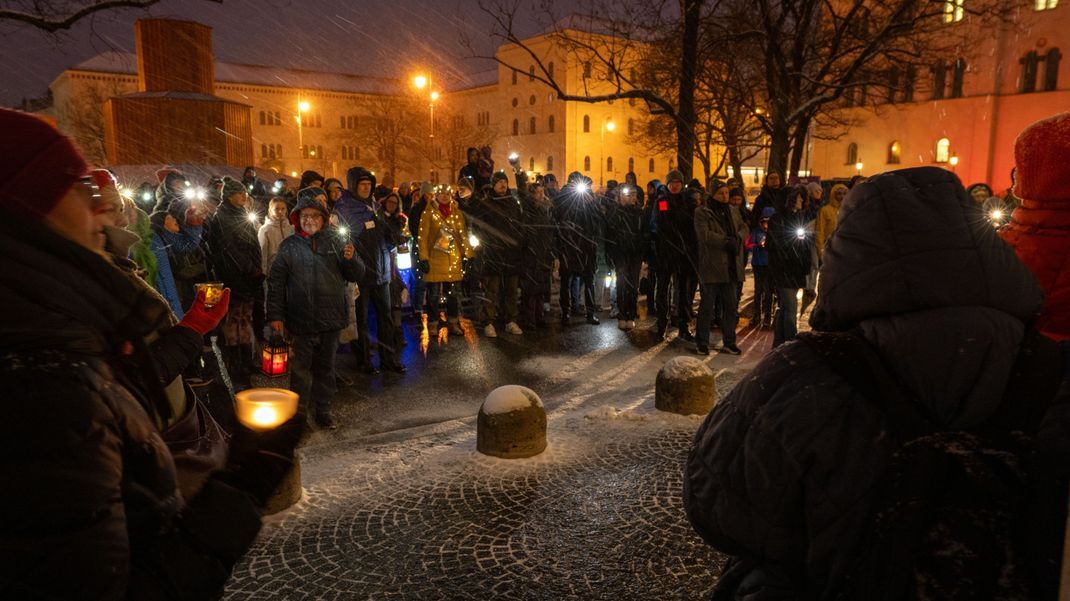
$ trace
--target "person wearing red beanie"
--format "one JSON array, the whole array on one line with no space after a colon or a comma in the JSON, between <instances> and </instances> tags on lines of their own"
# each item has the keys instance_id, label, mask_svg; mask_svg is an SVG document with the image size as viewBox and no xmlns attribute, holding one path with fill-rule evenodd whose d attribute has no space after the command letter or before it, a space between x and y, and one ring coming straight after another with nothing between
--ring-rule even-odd
<instances>
[{"instance_id":1,"label":"person wearing red beanie","mask_svg":"<svg viewBox=\"0 0 1070 601\"><path fill-rule=\"evenodd\" d=\"M0 423L0 453L6 494L0 495L0 593L4 599L195 599L220 597L231 570L261 529L260 510L292 466L293 450L306 426L303 414L265 436L237 427L223 469L202 469L196 490L187 486L194 462L209 458L194 452L172 453L163 437L186 416L167 389L202 347L202 335L220 321L227 297L214 309L196 310L176 328L166 303L147 293L147 286L116 267L103 250L102 237L118 207L108 202L95 181L110 186L104 174L87 175L87 164L69 139L33 115L0 109L0 256L0 383L6 413Z\"/></svg>"},{"instance_id":2,"label":"person wearing red beanie","mask_svg":"<svg viewBox=\"0 0 1070 601\"><path fill-rule=\"evenodd\" d=\"M1070 340L1070 172L1065 165L1070 156L1070 111L1034 123L1020 133L1015 143L1015 160L1016 164L1014 192L1022 203L1012 214L1011 223L1000 231L1001 237L1014 248L1020 260L1029 267L1039 282L1045 294L1045 304L1036 325L1040 332L1058 341Z\"/></svg>"}]
</instances>

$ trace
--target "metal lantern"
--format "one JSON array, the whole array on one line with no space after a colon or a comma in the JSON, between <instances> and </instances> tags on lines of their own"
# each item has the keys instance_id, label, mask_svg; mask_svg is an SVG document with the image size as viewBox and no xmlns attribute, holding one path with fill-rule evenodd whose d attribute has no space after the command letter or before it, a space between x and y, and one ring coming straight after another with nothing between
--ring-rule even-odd
<instances>
[{"instance_id":1,"label":"metal lantern","mask_svg":"<svg viewBox=\"0 0 1070 601\"><path fill-rule=\"evenodd\" d=\"M264 374L270 377L284 375L288 372L288 361L289 347L280 339L271 339L273 340L264 346L261 353L262 360L261 369Z\"/></svg>"}]
</instances>

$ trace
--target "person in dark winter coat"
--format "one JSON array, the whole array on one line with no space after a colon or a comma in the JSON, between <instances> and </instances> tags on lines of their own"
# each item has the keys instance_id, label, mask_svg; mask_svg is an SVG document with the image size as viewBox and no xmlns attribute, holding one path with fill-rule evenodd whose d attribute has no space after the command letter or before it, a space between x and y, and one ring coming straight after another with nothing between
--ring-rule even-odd
<instances>
[{"instance_id":1,"label":"person in dark winter coat","mask_svg":"<svg viewBox=\"0 0 1070 601\"><path fill-rule=\"evenodd\" d=\"M660 180L655 179L648 182L645 203L643 207L646 243L646 250L644 254L644 260L647 265L647 277L644 287L646 296L647 316L654 316L656 312L656 294L658 277L657 266L657 213L656 198L663 187Z\"/></svg>"},{"instance_id":2,"label":"person in dark winter coat","mask_svg":"<svg viewBox=\"0 0 1070 601\"><path fill-rule=\"evenodd\" d=\"M302 173L298 190L301 190L307 188L323 188L324 178L321 174L312 170L307 170Z\"/></svg>"},{"instance_id":3,"label":"person in dark winter coat","mask_svg":"<svg viewBox=\"0 0 1070 601\"><path fill-rule=\"evenodd\" d=\"M99 190L83 177L88 168L72 143L43 121L23 113L0 111L0 239L5 268L0 274L0 385L5 390L6 418L0 426L6 493L0 500L0 589L9 599L171 599L220 598L232 568L255 539L260 527L259 509L292 465L293 449L302 430L289 424L261 438L244 429L235 434L227 468L209 474L198 493L186 499L179 491L175 459L160 436L172 413L156 369L181 369L180 362L164 358L197 355L202 333L212 329L226 310L226 298L210 309L196 300L183 320L171 328L168 306L94 248L101 229L92 216ZM146 337L168 327L190 354L164 352Z\"/></svg>"},{"instance_id":4,"label":"person in dark winter coat","mask_svg":"<svg viewBox=\"0 0 1070 601\"><path fill-rule=\"evenodd\" d=\"M656 228L656 245L658 278L656 296L656 321L655 340L663 340L669 320L669 293L670 279L674 281L677 301L677 322L681 340L693 341L688 324L691 314L690 300L694 294L693 283L696 279L694 263L697 251L694 224L695 203L685 192L682 174L675 170L667 175L667 186L655 199L653 212Z\"/></svg>"},{"instance_id":5,"label":"person in dark winter coat","mask_svg":"<svg viewBox=\"0 0 1070 601\"><path fill-rule=\"evenodd\" d=\"M754 276L754 293L753 304L754 316L752 323L763 328L772 328L772 309L774 294L774 288L769 267L769 252L767 246L767 237L770 220L776 209L770 207L766 207L761 215L758 228L751 231L747 243L747 247L750 251L751 263Z\"/></svg>"},{"instance_id":6,"label":"person in dark winter coat","mask_svg":"<svg viewBox=\"0 0 1070 601\"><path fill-rule=\"evenodd\" d=\"M778 309L774 322L773 347L794 339L797 333L798 291L805 288L811 265L811 248L814 244L814 233L807 228L807 217L804 211L805 188L797 188L782 198L784 203L776 208L776 212L770 220L765 244L769 254L769 268L777 299Z\"/></svg>"},{"instance_id":7,"label":"person in dark winter coat","mask_svg":"<svg viewBox=\"0 0 1070 601\"><path fill-rule=\"evenodd\" d=\"M498 171L491 177L492 187L479 199L474 201L468 212L468 224L479 241L477 254L484 290L480 313L485 335L489 337L497 336L495 324L500 312L505 324L505 330L512 335L521 335L523 331L517 323L519 282L523 256L523 209L517 194L509 190L507 177L504 171ZM499 306L499 292L503 298Z\"/></svg>"},{"instance_id":8,"label":"person in dark winter coat","mask_svg":"<svg viewBox=\"0 0 1070 601\"><path fill-rule=\"evenodd\" d=\"M752 211L752 222L749 224L752 228L757 226L757 221L766 207L771 207L775 209L783 204L786 191L782 186L782 175L776 172L766 173L764 184L754 204Z\"/></svg>"},{"instance_id":9,"label":"person in dark winter coat","mask_svg":"<svg viewBox=\"0 0 1070 601\"><path fill-rule=\"evenodd\" d=\"M416 247L415 255L419 255L419 235L422 217L425 210L435 202L435 186L426 181L419 184L415 192L411 208L407 213L410 225L410 231L414 233L414 243ZM411 298L411 304L413 312L419 322L419 315L430 305L427 301L428 289L424 275L420 270L415 270L413 274L413 288Z\"/></svg>"},{"instance_id":10,"label":"person in dark winter coat","mask_svg":"<svg viewBox=\"0 0 1070 601\"><path fill-rule=\"evenodd\" d=\"M364 265L356 255L353 244L335 228L329 226L329 212L310 195L304 195L290 217L295 233L282 242L268 278L267 318L273 330L281 335L285 329L290 335L292 348L290 368L291 390L299 394L302 401L315 407L315 418L318 425L329 430L335 428L330 406L335 390L335 359L340 331L346 327L348 319L348 301L345 294L345 282L358 282L364 274ZM319 190L325 198L327 192Z\"/></svg>"},{"instance_id":11,"label":"person in dark winter coat","mask_svg":"<svg viewBox=\"0 0 1070 601\"><path fill-rule=\"evenodd\" d=\"M545 327L544 304L550 302L555 256L556 226L552 215L553 205L542 184L525 184L526 177L518 174L518 190L527 190L520 195L523 211L523 231L524 243L522 263L523 267L520 283L521 292L522 326L534 328Z\"/></svg>"},{"instance_id":12,"label":"person in dark winter coat","mask_svg":"<svg viewBox=\"0 0 1070 601\"><path fill-rule=\"evenodd\" d=\"M400 359L400 347L392 342L398 339L391 317L391 305L390 286L394 271L392 252L396 242L388 225L378 213L380 208L371 195L375 184L375 177L364 167L354 167L347 171L347 189L335 206L335 213L342 224L348 228L350 239L355 245L357 253L365 267L365 274L359 283L360 295L356 301L356 315L358 331L358 352L364 371L374 374L380 373L372 364L371 357L368 315L369 304L373 305L376 313L378 348L381 369L403 374L406 370Z\"/></svg>"},{"instance_id":13,"label":"person in dark winter coat","mask_svg":"<svg viewBox=\"0 0 1070 601\"><path fill-rule=\"evenodd\" d=\"M257 178L257 174L254 167L250 166L245 168L241 181L250 197L253 202L253 208L258 210L258 213L262 214L266 213L266 205L269 198L269 193L264 183Z\"/></svg>"},{"instance_id":14,"label":"person in dark winter coat","mask_svg":"<svg viewBox=\"0 0 1070 601\"><path fill-rule=\"evenodd\" d=\"M624 185L628 187L634 188L634 194L636 197L636 205L641 208L645 207L646 203L646 197L644 189L638 185L636 174L630 171L626 173Z\"/></svg>"},{"instance_id":15,"label":"person in dark winter coat","mask_svg":"<svg viewBox=\"0 0 1070 601\"><path fill-rule=\"evenodd\" d=\"M633 185L627 184L621 187L615 203L607 207L605 230L606 254L617 277L616 290L616 301L618 312L618 328L622 330L632 330L638 317L638 292L640 271L646 242L643 211L639 204L638 193L642 191Z\"/></svg>"},{"instance_id":16,"label":"person in dark winter coat","mask_svg":"<svg viewBox=\"0 0 1070 601\"><path fill-rule=\"evenodd\" d=\"M491 184L489 174L485 177L480 168L481 155L480 150L474 147L469 147L466 153L467 163L459 170L458 179L469 179L473 184L473 191L478 193L485 186Z\"/></svg>"},{"instance_id":17,"label":"person in dark winter coat","mask_svg":"<svg viewBox=\"0 0 1070 601\"><path fill-rule=\"evenodd\" d=\"M178 300L177 306L184 308L191 304L195 295L195 284L207 280L207 257L201 247L204 223L207 211L198 208L185 195L191 184L183 174L177 171L168 170L155 192L156 202L151 214L155 216L152 220L153 228L161 237L172 238L163 244L156 244L154 251L159 256L166 255ZM173 216L179 237L168 236L162 232L166 213ZM162 267L160 260L157 267ZM159 282L166 286L167 282ZM181 317L181 312L175 313Z\"/></svg>"},{"instance_id":18,"label":"person in dark winter coat","mask_svg":"<svg viewBox=\"0 0 1070 601\"><path fill-rule=\"evenodd\" d=\"M697 432L685 466L684 503L690 523L708 544L741 560L734 578L723 577L718 599L831 599L854 569L882 502L882 482L890 478L885 468L905 440L894 432L891 417L838 367L807 342L797 341L775 348L709 414ZM838 226L825 250L821 274L822 288L810 323L817 332L854 331L904 393L904 402L918 407L939 430L969 430L987 422L1002 405L1009 384L1023 363L1015 360L1043 300L1037 283L986 223L975 219L971 202L956 177L943 169L924 167L890 172L870 178L852 189L844 201ZM959 591L930 591L935 599L967 599L1000 586L995 581L1012 575L1008 564L1023 558L1000 556L982 582L960 579ZM954 570L959 557L990 552L981 547L946 550L945 570ZM1039 450L1044 447L1047 429L1059 429L1050 410L1036 431ZM1023 364L1028 377L1042 377L1049 364ZM913 580L902 585L911 598L929 598L919 590L915 597ZM1047 532L1050 537L1061 547L1062 532ZM1048 401L1011 396L1014 402ZM984 485L998 495L999 482ZM919 481L910 490L932 488ZM1058 380L1046 387L1052 396ZM1065 522L1065 499L1060 509Z\"/></svg>"},{"instance_id":19,"label":"person in dark winter coat","mask_svg":"<svg viewBox=\"0 0 1070 601\"><path fill-rule=\"evenodd\" d=\"M253 362L253 343L259 337L254 334L253 318L254 304L263 302L263 283L265 276L262 270L262 257L258 237L259 223L249 208L250 200L247 189L239 182L225 177L220 206L206 222L205 240L210 268L216 279L232 290L231 308L223 325L224 357L227 368L235 387L248 387L249 379L255 368Z\"/></svg>"},{"instance_id":20,"label":"person in dark winter coat","mask_svg":"<svg viewBox=\"0 0 1070 601\"><path fill-rule=\"evenodd\" d=\"M567 182L555 199L554 216L558 226L557 255L559 259L561 321L562 327L571 324L571 312L580 308L572 306L573 301L571 291L573 280L578 280L584 291L584 303L587 322L595 326L600 322L595 314L596 308L594 297L594 275L597 269L598 240L602 233L603 218L600 212L598 203L592 192L590 179L577 172L569 174Z\"/></svg>"},{"instance_id":21,"label":"person in dark winter coat","mask_svg":"<svg viewBox=\"0 0 1070 601\"><path fill-rule=\"evenodd\" d=\"M736 345L736 328L738 321L738 308L737 283L742 280L745 265L743 254L748 231L740 213L729 204L729 189L722 185L715 190L713 198L695 211L694 224L697 243L697 256L696 269L701 287L701 301L697 323L696 344L699 354L709 355L709 333L714 310L715 299L719 300L723 311L721 352L736 355L740 354L740 350Z\"/></svg>"}]
</instances>

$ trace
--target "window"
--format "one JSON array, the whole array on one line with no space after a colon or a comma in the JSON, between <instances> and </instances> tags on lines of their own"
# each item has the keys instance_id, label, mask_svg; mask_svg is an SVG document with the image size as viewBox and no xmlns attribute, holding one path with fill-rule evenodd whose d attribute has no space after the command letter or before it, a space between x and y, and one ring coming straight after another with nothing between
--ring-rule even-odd
<instances>
[{"instance_id":1,"label":"window","mask_svg":"<svg viewBox=\"0 0 1070 601\"><path fill-rule=\"evenodd\" d=\"M548 117L548 132L553 133L555 130L555 117L552 115Z\"/></svg>"},{"instance_id":2,"label":"window","mask_svg":"<svg viewBox=\"0 0 1070 601\"><path fill-rule=\"evenodd\" d=\"M535 68L533 65L529 67L529 82L533 82L535 79Z\"/></svg>"},{"instance_id":3,"label":"window","mask_svg":"<svg viewBox=\"0 0 1070 601\"><path fill-rule=\"evenodd\" d=\"M935 155L934 159L936 163L946 163L949 161L950 153L950 142L948 138L942 138L937 141L935 148Z\"/></svg>"},{"instance_id":4,"label":"window","mask_svg":"<svg viewBox=\"0 0 1070 601\"><path fill-rule=\"evenodd\" d=\"M551 80L554 76L554 64L551 60L551 62L549 62L547 68L547 72Z\"/></svg>"},{"instance_id":5,"label":"window","mask_svg":"<svg viewBox=\"0 0 1070 601\"><path fill-rule=\"evenodd\" d=\"M583 63L583 79L587 79L591 77L591 63L588 61Z\"/></svg>"},{"instance_id":6,"label":"window","mask_svg":"<svg viewBox=\"0 0 1070 601\"><path fill-rule=\"evenodd\" d=\"M634 119L630 118L627 121L627 132L629 136L633 135L634 133Z\"/></svg>"},{"instance_id":7,"label":"window","mask_svg":"<svg viewBox=\"0 0 1070 601\"><path fill-rule=\"evenodd\" d=\"M531 117L529 121L529 133L531 134L535 134L536 132L536 117Z\"/></svg>"},{"instance_id":8,"label":"window","mask_svg":"<svg viewBox=\"0 0 1070 601\"><path fill-rule=\"evenodd\" d=\"M283 155L282 154L282 145L280 145L282 144L276 145L276 152L275 154L277 158L281 159Z\"/></svg>"},{"instance_id":9,"label":"window","mask_svg":"<svg viewBox=\"0 0 1070 601\"><path fill-rule=\"evenodd\" d=\"M894 141L888 146L887 159L887 164L900 164L901 146L898 141Z\"/></svg>"},{"instance_id":10,"label":"window","mask_svg":"<svg viewBox=\"0 0 1070 601\"><path fill-rule=\"evenodd\" d=\"M888 83L887 94L887 103L895 103L896 99L896 95L900 87L900 72L898 67L893 67L889 70L887 79Z\"/></svg>"},{"instance_id":11,"label":"window","mask_svg":"<svg viewBox=\"0 0 1070 601\"><path fill-rule=\"evenodd\" d=\"M944 62L940 61L932 67L933 79L933 83L932 100L943 99L945 95L946 77L947 68Z\"/></svg>"},{"instance_id":12,"label":"window","mask_svg":"<svg viewBox=\"0 0 1070 601\"><path fill-rule=\"evenodd\" d=\"M517 107L518 107L518 102L519 104L518 98L514 97L511 103L514 108Z\"/></svg>"},{"instance_id":13,"label":"window","mask_svg":"<svg viewBox=\"0 0 1070 601\"><path fill-rule=\"evenodd\" d=\"M265 125L267 124L266 119L266 115L264 111L260 111L259 114L259 124L261 125Z\"/></svg>"},{"instance_id":14,"label":"window","mask_svg":"<svg viewBox=\"0 0 1070 601\"><path fill-rule=\"evenodd\" d=\"M262 143L261 148L261 158L267 158L268 154L267 149L267 145ZM260 114L263 115L263 113Z\"/></svg>"},{"instance_id":15,"label":"window","mask_svg":"<svg viewBox=\"0 0 1070 601\"><path fill-rule=\"evenodd\" d=\"M529 105L533 105L536 103L536 99L535 95L531 95L529 98Z\"/></svg>"},{"instance_id":16,"label":"window","mask_svg":"<svg viewBox=\"0 0 1070 601\"><path fill-rule=\"evenodd\" d=\"M533 157L529 159L529 171L534 171L535 169L535 160Z\"/></svg>"},{"instance_id":17,"label":"window","mask_svg":"<svg viewBox=\"0 0 1070 601\"><path fill-rule=\"evenodd\" d=\"M1034 10L1038 11L1054 9L1058 4L1058 0L1035 0Z\"/></svg>"},{"instance_id":18,"label":"window","mask_svg":"<svg viewBox=\"0 0 1070 601\"><path fill-rule=\"evenodd\" d=\"M280 114L279 112L275 112L274 115L274 125L281 125L282 123L281 119Z\"/></svg>"},{"instance_id":19,"label":"window","mask_svg":"<svg viewBox=\"0 0 1070 601\"><path fill-rule=\"evenodd\" d=\"M858 147L857 143L851 142L847 148L845 164L848 165L853 165L858 162Z\"/></svg>"},{"instance_id":20,"label":"window","mask_svg":"<svg viewBox=\"0 0 1070 601\"><path fill-rule=\"evenodd\" d=\"M1036 91L1036 80L1039 58L1036 51L1030 51L1019 61L1023 68L1020 89L1021 93L1030 93Z\"/></svg>"},{"instance_id":21,"label":"window","mask_svg":"<svg viewBox=\"0 0 1070 601\"><path fill-rule=\"evenodd\" d=\"M961 98L963 94L963 81L966 70L966 63L964 59L959 58L954 63L950 97L953 98Z\"/></svg>"},{"instance_id":22,"label":"window","mask_svg":"<svg viewBox=\"0 0 1070 601\"><path fill-rule=\"evenodd\" d=\"M613 168L613 158L611 157L607 157L606 162L606 171L609 173L613 173L614 169Z\"/></svg>"},{"instance_id":23,"label":"window","mask_svg":"<svg viewBox=\"0 0 1070 601\"><path fill-rule=\"evenodd\" d=\"M302 145L301 149L302 151L302 157L305 159L309 158L309 147L306 145Z\"/></svg>"},{"instance_id":24,"label":"window","mask_svg":"<svg viewBox=\"0 0 1070 601\"><path fill-rule=\"evenodd\" d=\"M913 102L917 70L914 65L907 66L905 79L903 83L903 89L902 100L905 102Z\"/></svg>"},{"instance_id":25,"label":"window","mask_svg":"<svg viewBox=\"0 0 1070 601\"><path fill-rule=\"evenodd\" d=\"M590 131L590 118L588 115L584 115L583 120L583 132L585 133L589 133Z\"/></svg>"},{"instance_id":26,"label":"window","mask_svg":"<svg viewBox=\"0 0 1070 601\"><path fill-rule=\"evenodd\" d=\"M653 174L655 170L655 160L651 157L648 162L648 173Z\"/></svg>"},{"instance_id":27,"label":"window","mask_svg":"<svg viewBox=\"0 0 1070 601\"><path fill-rule=\"evenodd\" d=\"M944 22L949 23L958 22L962 20L964 16L964 6L965 0L944 0Z\"/></svg>"},{"instance_id":28,"label":"window","mask_svg":"<svg viewBox=\"0 0 1070 601\"><path fill-rule=\"evenodd\" d=\"M511 81L512 85L516 85L518 80L517 71L513 70L512 72Z\"/></svg>"},{"instance_id":29,"label":"window","mask_svg":"<svg viewBox=\"0 0 1070 601\"><path fill-rule=\"evenodd\" d=\"M551 172L553 169L553 158L552 156L548 156L546 161L547 165L546 168L547 172Z\"/></svg>"},{"instance_id":30,"label":"window","mask_svg":"<svg viewBox=\"0 0 1070 601\"><path fill-rule=\"evenodd\" d=\"M272 159L277 159L277 155L276 150L277 146L273 144L269 145L268 149L269 153L269 158Z\"/></svg>"},{"instance_id":31,"label":"window","mask_svg":"<svg viewBox=\"0 0 1070 601\"><path fill-rule=\"evenodd\" d=\"M1043 87L1043 91L1055 91L1057 87L1057 82L1059 65L1061 58L1061 54L1058 48L1052 48L1047 53L1045 61L1045 74Z\"/></svg>"},{"instance_id":32,"label":"window","mask_svg":"<svg viewBox=\"0 0 1070 601\"><path fill-rule=\"evenodd\" d=\"M512 123L512 135L517 136L515 135L519 135L519 123L518 119L514 119Z\"/></svg>"},{"instance_id":33,"label":"window","mask_svg":"<svg viewBox=\"0 0 1070 601\"><path fill-rule=\"evenodd\" d=\"M583 170L586 171L590 171L591 160L589 156L585 156L584 159L583 166L584 164Z\"/></svg>"},{"instance_id":34,"label":"window","mask_svg":"<svg viewBox=\"0 0 1070 601\"><path fill-rule=\"evenodd\" d=\"M345 129L347 126L346 116L341 116L340 119L340 128Z\"/></svg>"}]
</instances>

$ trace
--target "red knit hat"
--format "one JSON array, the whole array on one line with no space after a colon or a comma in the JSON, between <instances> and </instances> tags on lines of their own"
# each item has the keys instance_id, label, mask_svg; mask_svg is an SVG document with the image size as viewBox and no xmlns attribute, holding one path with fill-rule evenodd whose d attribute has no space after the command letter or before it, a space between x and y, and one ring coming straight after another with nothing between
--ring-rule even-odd
<instances>
[{"instance_id":1,"label":"red knit hat","mask_svg":"<svg viewBox=\"0 0 1070 601\"><path fill-rule=\"evenodd\" d=\"M0 108L0 131L5 132L0 138L0 208L11 213L37 220L49 213L77 180L87 174L88 166L71 140L61 134L52 126L43 120L30 114Z\"/></svg>"},{"instance_id":2,"label":"red knit hat","mask_svg":"<svg viewBox=\"0 0 1070 601\"><path fill-rule=\"evenodd\" d=\"M1070 111L1035 122L1020 133L1015 143L1015 195L1023 199L1042 202L1070 202L1070 172L1066 168L1066 164L1070 157Z\"/></svg>"}]
</instances>

